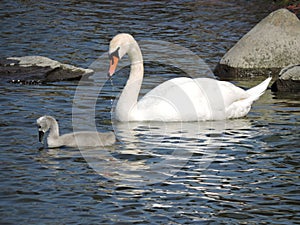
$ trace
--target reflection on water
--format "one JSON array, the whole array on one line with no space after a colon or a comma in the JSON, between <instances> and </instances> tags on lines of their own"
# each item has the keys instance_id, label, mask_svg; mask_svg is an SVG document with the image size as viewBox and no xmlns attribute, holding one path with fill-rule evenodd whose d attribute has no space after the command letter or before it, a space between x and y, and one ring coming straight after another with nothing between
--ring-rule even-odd
<instances>
[{"instance_id":1,"label":"reflection on water","mask_svg":"<svg viewBox=\"0 0 300 225\"><path fill-rule=\"evenodd\" d=\"M206 169L214 159L218 151L224 143L224 132L228 129L237 129L245 127L246 124L233 122L228 123L223 121L217 122L169 123L151 122L137 123L133 122L127 123L114 123L114 129L115 133L122 147L120 152L121 156L116 156L122 159L122 155L127 156L123 158L129 159L133 157L134 161L138 160L143 162L143 166L124 169L120 170L122 182L126 182L127 178L123 174L129 171L142 176L136 181L134 181L135 185L145 185L145 183L155 183L163 181L175 174L186 165L193 155L198 155L197 163L199 168ZM131 167L130 162L125 166ZM140 173L147 173L147 176Z\"/></svg>"},{"instance_id":2,"label":"reflection on water","mask_svg":"<svg viewBox=\"0 0 300 225\"><path fill-rule=\"evenodd\" d=\"M205 224L290 224L299 222L299 132L300 104L298 95L274 95L269 90L253 106L248 116L244 119L213 122L185 123L111 123L111 109L114 105L114 99L124 84L128 72L127 68L112 80L113 86L108 81L100 91L97 83L86 82L79 90L76 82L60 82L38 86L12 85L0 80L0 172L0 224ZM183 1L169 3L149 1L138 2L102 1L63 1L58 4L46 1L5 1L1 2L0 17L2 22L0 36L1 56L42 55L64 62L87 67L98 57L106 54L111 37L120 32L130 32L139 40L163 40L186 47L206 61L212 68L220 58L238 39L267 14L266 1ZM57 118L62 133L72 132L74 121L79 120L88 129L93 122L99 131L115 130L118 140L117 144L109 148L90 149L62 148L48 149L39 144L35 120L45 113ZM159 62L146 62L146 75L142 90L142 95L165 79L182 75L182 71L159 64ZM75 91L81 91L85 98L76 115L73 111ZM88 117L91 106L95 106L95 116ZM248 87L254 84L248 81L236 85ZM105 74L109 65L103 65L103 69Z\"/></svg>"},{"instance_id":3,"label":"reflection on water","mask_svg":"<svg viewBox=\"0 0 300 225\"><path fill-rule=\"evenodd\" d=\"M88 151L82 150L83 155L94 169L100 174L107 173L107 171L115 171L107 178L117 180L118 182L133 186L138 186L160 182L165 180L173 175L183 167L194 153L202 155L202 162L203 166L207 167L213 158L218 146L213 146L208 133L210 131L221 136L221 130L217 130L212 126L208 127L204 126L199 129L197 123L164 123L164 124L152 122L153 123L114 123L114 130L119 143L118 148L110 155L105 155L104 166L102 162L90 162L89 159L92 155ZM199 149L199 146L209 145L211 149L206 151ZM102 159L102 150L91 152L97 156L101 152Z\"/></svg>"}]
</instances>

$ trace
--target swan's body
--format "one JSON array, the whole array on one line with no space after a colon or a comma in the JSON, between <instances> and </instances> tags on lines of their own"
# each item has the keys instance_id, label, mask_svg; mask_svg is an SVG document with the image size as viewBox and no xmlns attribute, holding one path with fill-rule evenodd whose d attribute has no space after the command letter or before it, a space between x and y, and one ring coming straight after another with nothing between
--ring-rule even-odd
<instances>
[{"instance_id":1,"label":"swan's body","mask_svg":"<svg viewBox=\"0 0 300 225\"><path fill-rule=\"evenodd\" d=\"M112 76L115 71L119 59L127 53L131 62L131 68L130 75L118 101L115 111L115 116L117 120L122 121L197 121L226 119L243 117L250 111L252 103L260 97L264 93L267 88L271 78L268 78L258 85L246 91L228 82L215 80L210 78L198 78L194 79L186 77L174 78L163 83L154 88L138 101L138 97L142 82L144 73L142 53L137 43L131 35L127 34L119 34L113 38L110 44L110 63L109 76Z\"/></svg>"},{"instance_id":2,"label":"swan's body","mask_svg":"<svg viewBox=\"0 0 300 225\"><path fill-rule=\"evenodd\" d=\"M91 132L87 131L77 132L65 134L60 136L59 133L59 127L57 121L51 116L43 116L36 120L39 128L39 141L42 142L44 134L49 130L49 134L47 138L48 147L52 148L64 146L73 147L94 147L111 145L115 143L115 136L113 132L102 133L98 132Z\"/></svg>"}]
</instances>

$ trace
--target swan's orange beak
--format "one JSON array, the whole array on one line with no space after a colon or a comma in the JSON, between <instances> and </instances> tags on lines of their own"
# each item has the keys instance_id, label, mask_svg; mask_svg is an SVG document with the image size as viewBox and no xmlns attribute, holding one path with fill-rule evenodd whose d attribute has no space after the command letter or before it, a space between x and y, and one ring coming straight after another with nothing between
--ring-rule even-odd
<instances>
[{"instance_id":1,"label":"swan's orange beak","mask_svg":"<svg viewBox=\"0 0 300 225\"><path fill-rule=\"evenodd\" d=\"M110 65L108 73L109 78L110 77L114 74L117 67L117 66L119 59L117 56L111 56L110 61Z\"/></svg>"}]
</instances>

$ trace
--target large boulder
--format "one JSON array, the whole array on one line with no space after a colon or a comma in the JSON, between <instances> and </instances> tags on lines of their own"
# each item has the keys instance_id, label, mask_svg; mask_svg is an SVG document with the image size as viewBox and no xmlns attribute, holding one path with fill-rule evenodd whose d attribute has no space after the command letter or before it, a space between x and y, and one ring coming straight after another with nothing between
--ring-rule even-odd
<instances>
[{"instance_id":1,"label":"large boulder","mask_svg":"<svg viewBox=\"0 0 300 225\"><path fill-rule=\"evenodd\" d=\"M271 87L271 90L275 92L279 91L280 92L300 92L300 64L298 65L292 65L287 67L283 69L282 70L279 75L280 75L279 79L274 82Z\"/></svg>"},{"instance_id":2,"label":"large boulder","mask_svg":"<svg viewBox=\"0 0 300 225\"><path fill-rule=\"evenodd\" d=\"M277 77L280 71L285 67L292 64L300 64L300 22L296 15L290 12L286 9L280 9L273 12L265 18L237 42L223 57L215 69L215 74L222 78L232 78L260 76L270 76Z\"/></svg>"},{"instance_id":3,"label":"large boulder","mask_svg":"<svg viewBox=\"0 0 300 225\"><path fill-rule=\"evenodd\" d=\"M66 64L64 64L46 57L38 56L26 56L22 57L12 57L0 60L0 73L1 79L12 83L33 84L58 81L67 80L79 80L84 76L88 76L92 74L93 70L89 69L85 69Z\"/></svg>"}]
</instances>

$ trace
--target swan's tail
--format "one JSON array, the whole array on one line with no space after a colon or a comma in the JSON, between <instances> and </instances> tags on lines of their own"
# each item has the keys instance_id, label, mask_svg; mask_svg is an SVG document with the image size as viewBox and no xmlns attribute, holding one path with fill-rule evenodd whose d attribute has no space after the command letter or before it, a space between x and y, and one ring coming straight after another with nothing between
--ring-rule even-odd
<instances>
[{"instance_id":1,"label":"swan's tail","mask_svg":"<svg viewBox=\"0 0 300 225\"><path fill-rule=\"evenodd\" d=\"M249 95L251 97L249 97L252 101L256 101L265 91L267 88L272 78L273 77L270 77L268 78L261 83L254 87L246 91Z\"/></svg>"}]
</instances>

